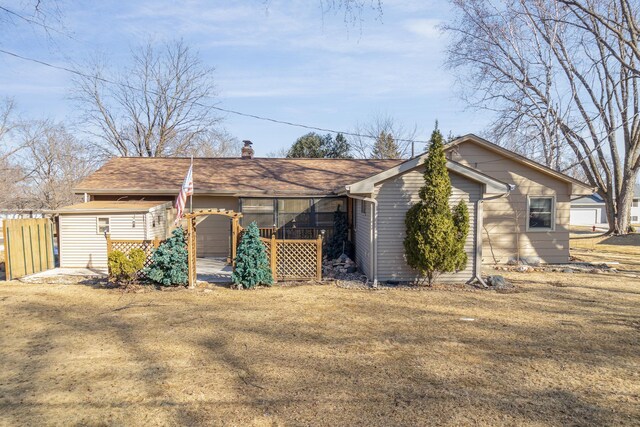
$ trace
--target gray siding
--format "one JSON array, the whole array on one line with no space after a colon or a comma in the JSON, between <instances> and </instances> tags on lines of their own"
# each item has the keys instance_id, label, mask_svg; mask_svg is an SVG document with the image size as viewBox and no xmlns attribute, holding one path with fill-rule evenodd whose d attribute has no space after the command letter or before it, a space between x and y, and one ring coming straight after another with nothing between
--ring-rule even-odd
<instances>
[{"instance_id":1,"label":"gray siding","mask_svg":"<svg viewBox=\"0 0 640 427\"><path fill-rule=\"evenodd\" d=\"M404 239L406 234L405 223L405 215L408 209L419 200L418 191L424 184L423 174L421 167L386 181L377 186L378 214L377 218L378 260L378 280L414 281L418 278L416 271L407 265L404 250ZM475 266L475 238L476 234L475 219L475 202L481 198L481 184L450 172L452 187L451 207L455 206L461 199L467 202L470 216L470 228L465 247L468 257L468 261L466 269L457 273L448 273L440 275L438 282L465 282L473 278Z\"/></svg>"},{"instance_id":2,"label":"gray siding","mask_svg":"<svg viewBox=\"0 0 640 427\"><path fill-rule=\"evenodd\" d=\"M372 276L370 269L370 249L371 223L370 219L372 206L371 202L367 202L354 199L353 216L355 220L354 226L355 240L355 261L361 271L366 275L371 278ZM361 207L364 202L366 205L366 214L361 213Z\"/></svg>"},{"instance_id":3,"label":"gray siding","mask_svg":"<svg viewBox=\"0 0 640 427\"><path fill-rule=\"evenodd\" d=\"M108 217L110 221L110 234L113 239L135 239L143 240L146 236L146 229L147 215L143 213L129 214L68 214L60 215L60 263L61 267L107 268L107 259L106 240L104 235L97 232L97 217Z\"/></svg>"}]
</instances>

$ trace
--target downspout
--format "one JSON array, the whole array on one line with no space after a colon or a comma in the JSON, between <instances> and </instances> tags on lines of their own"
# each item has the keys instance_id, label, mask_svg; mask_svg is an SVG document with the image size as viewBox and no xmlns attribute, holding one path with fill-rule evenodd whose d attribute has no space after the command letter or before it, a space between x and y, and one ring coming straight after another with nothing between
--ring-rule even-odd
<instances>
[{"instance_id":1,"label":"downspout","mask_svg":"<svg viewBox=\"0 0 640 427\"><path fill-rule=\"evenodd\" d=\"M475 215L476 237L475 263L474 276L472 280L475 280L485 287L487 287L486 282L481 278L482 264L482 251L483 241L482 237L483 221L483 203L485 199L482 198L475 201ZM508 188L506 194L507 196L517 187L513 184L508 184ZM496 198L494 196L490 199ZM504 195L500 195L502 198Z\"/></svg>"},{"instance_id":2,"label":"downspout","mask_svg":"<svg viewBox=\"0 0 640 427\"><path fill-rule=\"evenodd\" d=\"M348 194L349 197L366 202L370 202L372 205L370 235L370 249L371 247L370 262L371 268L373 275L373 286L377 286L377 254L378 250L377 245L378 242L376 234L377 234L377 208L378 202L375 198L359 196ZM347 185L347 192L349 188Z\"/></svg>"},{"instance_id":3,"label":"downspout","mask_svg":"<svg viewBox=\"0 0 640 427\"><path fill-rule=\"evenodd\" d=\"M476 281L486 288L488 286L481 276L482 268L482 244L483 246L482 238L483 216L483 199L479 199L475 201L475 226L476 230L475 243L475 252L474 250L475 261L474 276L472 280Z\"/></svg>"}]
</instances>

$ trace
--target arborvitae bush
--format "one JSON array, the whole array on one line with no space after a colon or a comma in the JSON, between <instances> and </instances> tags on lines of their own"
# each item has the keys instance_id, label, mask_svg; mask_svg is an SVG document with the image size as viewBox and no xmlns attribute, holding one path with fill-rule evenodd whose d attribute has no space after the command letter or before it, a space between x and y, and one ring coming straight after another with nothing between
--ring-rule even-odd
<instances>
[{"instance_id":1,"label":"arborvitae bush","mask_svg":"<svg viewBox=\"0 0 640 427\"><path fill-rule=\"evenodd\" d=\"M350 256L350 246L348 240L348 220L346 212L342 212L339 205L337 209L334 213L333 222L334 229L332 237L329 240L326 245L326 254L329 259L337 259L344 253Z\"/></svg>"},{"instance_id":2,"label":"arborvitae bush","mask_svg":"<svg viewBox=\"0 0 640 427\"><path fill-rule=\"evenodd\" d=\"M109 280L125 286L136 281L138 272L143 269L146 258L144 251L138 248L134 248L126 254L121 251L113 251L109 253L108 258Z\"/></svg>"},{"instance_id":3,"label":"arborvitae bush","mask_svg":"<svg viewBox=\"0 0 640 427\"><path fill-rule=\"evenodd\" d=\"M183 228L179 227L174 230L171 237L161 244L153 253L150 266L144 270L144 274L151 280L163 286L187 285L188 280L188 256L185 233Z\"/></svg>"},{"instance_id":4,"label":"arborvitae bush","mask_svg":"<svg viewBox=\"0 0 640 427\"><path fill-rule=\"evenodd\" d=\"M420 201L411 207L408 211L405 218L406 234L404 245L408 265L417 270L431 286L441 273L457 271L465 269L467 261L467 256L464 250L464 245L469 229L469 214L465 203L461 201L453 211L449 208L449 201L451 194L451 184L446 164L446 158L444 153L442 136L437 128L432 134L427 158L424 163L425 168L424 175L425 184L420 191Z\"/></svg>"},{"instance_id":5,"label":"arborvitae bush","mask_svg":"<svg viewBox=\"0 0 640 427\"><path fill-rule=\"evenodd\" d=\"M232 276L233 283L244 288L252 288L258 285L265 285L269 286L273 284L273 278L266 252L266 248L260 238L259 230L255 222L252 222L242 234L241 240L238 246L235 261L235 267Z\"/></svg>"}]
</instances>

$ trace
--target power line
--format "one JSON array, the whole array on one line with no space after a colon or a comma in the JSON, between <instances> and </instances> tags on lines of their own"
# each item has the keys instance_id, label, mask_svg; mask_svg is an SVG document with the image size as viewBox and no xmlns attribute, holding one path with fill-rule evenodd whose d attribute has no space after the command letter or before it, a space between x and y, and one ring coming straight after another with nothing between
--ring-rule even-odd
<instances>
[{"instance_id":1,"label":"power line","mask_svg":"<svg viewBox=\"0 0 640 427\"><path fill-rule=\"evenodd\" d=\"M378 135L369 135L346 131L342 131L283 120L252 114L230 109L194 102L194 104L204 108L210 108L219 111L244 117L295 127L336 134L340 134L357 137L376 139ZM122 87L135 91L144 92L144 90L127 84L113 81L100 76L87 74L70 68L49 63L41 60L20 55L0 48L0 53L14 57L22 60L31 62L77 75L83 77L97 80L105 83ZM428 143L429 141L423 140L401 139L395 141L411 143ZM173 99L180 101L178 97L168 96ZM147 90L152 93L158 95L158 93L152 90Z\"/></svg>"},{"instance_id":2,"label":"power line","mask_svg":"<svg viewBox=\"0 0 640 427\"><path fill-rule=\"evenodd\" d=\"M45 29L45 30L54 32L58 34L69 38L75 41L83 43L83 42L79 40L67 33L63 31L59 30L44 23L27 17L7 8L3 6L0 6L0 10L1 10L22 20L28 23L39 26Z\"/></svg>"}]
</instances>

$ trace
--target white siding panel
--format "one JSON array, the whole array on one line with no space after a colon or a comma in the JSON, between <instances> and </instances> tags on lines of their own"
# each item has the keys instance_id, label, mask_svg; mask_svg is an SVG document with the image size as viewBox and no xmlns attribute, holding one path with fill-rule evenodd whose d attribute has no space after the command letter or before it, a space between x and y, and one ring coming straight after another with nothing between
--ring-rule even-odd
<instances>
[{"instance_id":1,"label":"white siding panel","mask_svg":"<svg viewBox=\"0 0 640 427\"><path fill-rule=\"evenodd\" d=\"M417 272L407 265L404 250L404 239L406 234L405 215L409 208L419 200L419 190L424 184L421 167L383 182L379 185L377 194L378 208L377 228L378 232L378 280L414 281L418 278ZM465 282L473 278L475 266L475 202L481 198L481 185L475 182L451 172L452 194L449 204L453 207L461 200L465 201L469 210L470 220L470 228L465 246L468 257L467 269L457 273L447 273L440 276L439 282Z\"/></svg>"},{"instance_id":2,"label":"white siding panel","mask_svg":"<svg viewBox=\"0 0 640 427\"><path fill-rule=\"evenodd\" d=\"M68 214L60 215L60 267L107 268L107 259L106 240L104 235L97 232L97 217L106 217L110 218L110 232L112 239L138 239L143 240L145 236L146 221L145 214L140 213L134 214L110 214L106 215L90 214Z\"/></svg>"},{"instance_id":3,"label":"white siding panel","mask_svg":"<svg viewBox=\"0 0 640 427\"><path fill-rule=\"evenodd\" d=\"M163 207L154 209L149 213L147 215L147 235L149 240L152 240L156 238L163 240L167 238L168 222L167 208Z\"/></svg>"}]
</instances>

